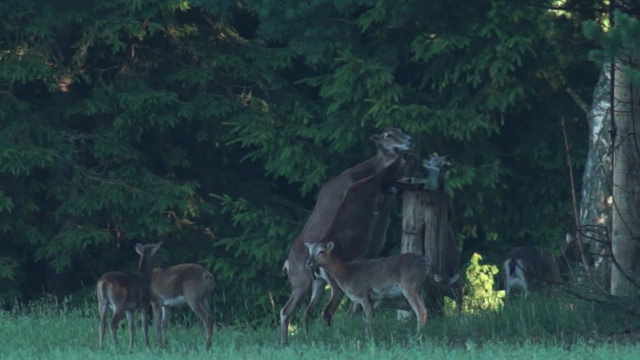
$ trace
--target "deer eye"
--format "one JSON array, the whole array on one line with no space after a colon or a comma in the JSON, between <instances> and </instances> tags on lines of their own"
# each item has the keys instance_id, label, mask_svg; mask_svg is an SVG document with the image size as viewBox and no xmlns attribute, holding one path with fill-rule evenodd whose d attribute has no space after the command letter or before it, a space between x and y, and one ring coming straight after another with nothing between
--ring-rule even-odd
<instances>
[{"instance_id":1,"label":"deer eye","mask_svg":"<svg viewBox=\"0 0 640 360\"><path fill-rule=\"evenodd\" d=\"M390 138L391 136L391 134L389 133L385 133L384 137L386 138Z\"/></svg>"}]
</instances>

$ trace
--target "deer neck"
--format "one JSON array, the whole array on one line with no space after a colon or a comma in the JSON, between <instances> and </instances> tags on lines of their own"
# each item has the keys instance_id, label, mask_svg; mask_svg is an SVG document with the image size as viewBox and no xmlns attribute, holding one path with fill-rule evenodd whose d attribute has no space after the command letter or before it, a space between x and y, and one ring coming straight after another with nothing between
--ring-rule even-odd
<instances>
[{"instance_id":1,"label":"deer neck","mask_svg":"<svg viewBox=\"0 0 640 360\"><path fill-rule=\"evenodd\" d=\"M555 262L558 267L559 272L562 274L568 272L569 268L569 262L567 258L565 253L564 252L559 255L555 257L554 258Z\"/></svg>"},{"instance_id":2,"label":"deer neck","mask_svg":"<svg viewBox=\"0 0 640 360\"><path fill-rule=\"evenodd\" d=\"M150 283L152 278L154 263L152 258L151 258L146 257L141 260L138 272L139 277L143 280L144 283Z\"/></svg>"},{"instance_id":3,"label":"deer neck","mask_svg":"<svg viewBox=\"0 0 640 360\"><path fill-rule=\"evenodd\" d=\"M394 162L397 157L387 152L379 151L376 155L353 167L345 171L345 172L353 174L358 179L378 173Z\"/></svg>"},{"instance_id":4,"label":"deer neck","mask_svg":"<svg viewBox=\"0 0 640 360\"><path fill-rule=\"evenodd\" d=\"M379 150L375 156L370 160L374 160L373 165L376 171L379 172L393 163L400 155L391 152L386 150Z\"/></svg>"},{"instance_id":5,"label":"deer neck","mask_svg":"<svg viewBox=\"0 0 640 360\"><path fill-rule=\"evenodd\" d=\"M332 255L329 262L323 266L326 272L339 282L339 279L343 279L345 275L349 274L348 267L346 263L340 259Z\"/></svg>"}]
</instances>

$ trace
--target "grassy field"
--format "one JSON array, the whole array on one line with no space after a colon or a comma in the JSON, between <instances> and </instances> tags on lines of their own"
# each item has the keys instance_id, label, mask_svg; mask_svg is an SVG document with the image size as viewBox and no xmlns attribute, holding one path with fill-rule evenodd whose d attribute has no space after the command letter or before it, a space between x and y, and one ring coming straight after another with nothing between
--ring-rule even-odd
<instances>
[{"instance_id":1,"label":"grassy field","mask_svg":"<svg viewBox=\"0 0 640 360\"><path fill-rule=\"evenodd\" d=\"M67 309L43 302L18 311L0 313L0 351L3 359L202 359L220 358L229 359L413 359L419 358L440 359L599 359L637 359L640 354L639 337L631 331L622 330L638 328L637 320L614 312L609 309L598 309L594 305L554 298L535 302L516 301L501 312L472 315L437 317L430 319L419 340L414 337L415 319L410 318L408 322L397 322L393 311L378 311L373 322L375 340L368 340L363 337L361 316L349 317L343 313L339 314L333 327L329 329L316 320L312 323L307 337L292 327L289 347L283 348L277 345L277 327L252 328L248 326L218 326L211 351L204 351L201 324L193 319L188 312L175 312L169 330L169 350L148 349L143 346L142 333L138 324L134 349L128 352L128 332L125 321L121 322L118 334L120 348L115 349L107 333L105 349L98 349L97 310L92 304L74 309ZM156 336L151 332L151 342Z\"/></svg>"}]
</instances>

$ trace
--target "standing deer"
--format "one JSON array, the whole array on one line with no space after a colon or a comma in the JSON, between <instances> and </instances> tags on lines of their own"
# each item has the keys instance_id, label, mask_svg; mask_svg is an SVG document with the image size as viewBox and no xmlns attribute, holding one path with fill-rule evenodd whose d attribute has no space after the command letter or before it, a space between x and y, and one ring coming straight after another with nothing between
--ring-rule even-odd
<instances>
[{"instance_id":1,"label":"standing deer","mask_svg":"<svg viewBox=\"0 0 640 360\"><path fill-rule=\"evenodd\" d=\"M371 326L372 308L372 301L403 296L408 302L416 315L417 323L417 333L419 334L427 319L427 312L420 293L422 287L429 277L431 267L426 258L414 253L406 253L379 259L369 259L346 262L332 254L335 244L331 241L327 243L304 243L310 254L305 266L309 269L321 267L332 277L340 288L350 300L361 305L363 309L365 335L372 336Z\"/></svg>"},{"instance_id":2,"label":"standing deer","mask_svg":"<svg viewBox=\"0 0 640 360\"><path fill-rule=\"evenodd\" d=\"M117 324L125 312L129 328L129 350L132 349L135 331L133 320L133 314L135 310L140 310L142 317L142 328L146 345L149 346L148 327L148 310L150 299L149 289L153 267L153 257L159 248L161 244L152 244L146 245L136 244L135 250L140 256L138 272L134 274L130 274L123 272L108 272L102 275L97 284L98 309L100 314L99 333L99 345L102 349L106 322L106 314L108 306L112 308L113 314L109 324L112 340L117 348L118 343L116 334Z\"/></svg>"},{"instance_id":3,"label":"standing deer","mask_svg":"<svg viewBox=\"0 0 640 360\"><path fill-rule=\"evenodd\" d=\"M153 269L150 288L151 294L151 302L154 314L154 324L158 345L167 346L166 334L169 321L171 307L181 305L186 303L189 307L202 321L205 333L205 346L208 350L212 344L213 321L210 306L210 300L214 283L214 276L201 265L190 263L172 266L166 269L160 268Z\"/></svg>"},{"instance_id":4,"label":"standing deer","mask_svg":"<svg viewBox=\"0 0 640 360\"><path fill-rule=\"evenodd\" d=\"M305 313L305 325L320 298L325 282L321 279L315 279L311 271L304 266L309 254L303 243L310 241L314 241L324 234L336 219L341 219L342 222L335 231L344 231L350 235L344 237L345 249L338 255L345 260L350 260L365 256L369 247L369 231L376 207L380 210L380 205L388 203L383 200L385 193L383 185L392 183L399 178L405 176L404 172L414 171L415 161L403 158L403 152L410 150L414 140L399 129L391 128L378 135L374 135L370 138L377 146L377 155L345 171L322 186L313 211L291 249L283 268L287 275L292 287L291 296L280 312L281 324L280 341L283 345L288 343L288 328L293 313L303 298L313 286L312 297ZM338 296L332 295L332 299L324 312L324 321L330 324ZM359 191L366 188L366 201L362 205L362 199L354 195L348 196L357 183ZM379 178L363 187L361 181L367 181L385 172L384 180ZM364 226L352 220L356 217L363 218ZM376 242L383 241L384 237L377 237ZM341 240L336 240L336 245L343 245ZM342 206L341 217L336 216Z\"/></svg>"},{"instance_id":5,"label":"standing deer","mask_svg":"<svg viewBox=\"0 0 640 360\"><path fill-rule=\"evenodd\" d=\"M558 284L562 282L564 276L570 272L569 262L579 261L580 257L577 239L568 234L566 235L566 245L560 255L554 256L549 253L540 251L534 247L516 247L509 254L507 259L504 263L503 268L505 275L505 281L506 295L510 296L516 289L526 294L529 292L531 283L537 283L539 289L547 285Z\"/></svg>"}]
</instances>

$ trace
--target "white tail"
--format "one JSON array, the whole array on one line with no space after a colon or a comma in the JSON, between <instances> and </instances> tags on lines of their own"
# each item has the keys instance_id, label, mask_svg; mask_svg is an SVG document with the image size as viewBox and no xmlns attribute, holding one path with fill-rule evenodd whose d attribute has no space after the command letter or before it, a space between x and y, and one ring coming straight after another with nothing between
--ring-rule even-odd
<instances>
[{"instance_id":1,"label":"white tail","mask_svg":"<svg viewBox=\"0 0 640 360\"><path fill-rule=\"evenodd\" d=\"M186 304L202 321L205 333L205 348L210 348L212 342L213 322L210 306L210 300L214 283L213 275L203 267L197 264L180 264L166 269L154 268L151 283L151 303L153 307L155 329L158 343L162 346L167 346L166 333L169 321L171 307Z\"/></svg>"},{"instance_id":2,"label":"white tail","mask_svg":"<svg viewBox=\"0 0 640 360\"><path fill-rule=\"evenodd\" d=\"M516 247L509 254L503 265L505 280L505 288L507 296L511 295L515 290L519 290L526 294L533 289L535 283L540 288L547 288L551 285L562 283L564 275L570 271L570 263L582 260L576 238L567 234L565 247L559 256L554 256L549 253L540 251L534 247ZM590 260L588 254L585 254L588 262Z\"/></svg>"},{"instance_id":3,"label":"white tail","mask_svg":"<svg viewBox=\"0 0 640 360\"><path fill-rule=\"evenodd\" d=\"M415 313L417 320L417 332L419 333L427 318L427 311L420 295L421 289L429 277L431 266L424 257L413 253L406 253L385 258L370 260L359 260L351 262L345 262L332 255L334 242L325 243L305 243L310 255L306 265L310 270L320 266L331 276L350 300L361 305L363 309L365 334L371 337L372 300L404 296Z\"/></svg>"},{"instance_id":4,"label":"white tail","mask_svg":"<svg viewBox=\"0 0 640 360\"><path fill-rule=\"evenodd\" d=\"M528 291L528 284L525 276L524 269L524 261L521 259L507 259L504 264L503 269L505 273L505 279L506 295L510 296L515 289L519 289L521 291L526 294Z\"/></svg>"},{"instance_id":5,"label":"white tail","mask_svg":"<svg viewBox=\"0 0 640 360\"><path fill-rule=\"evenodd\" d=\"M133 320L133 314L136 310L140 310L142 317L142 327L146 345L149 346L147 317L150 298L149 288L153 266L153 256L162 244L151 244L147 245L137 244L134 249L140 256L138 271L135 275L122 272L108 272L102 275L97 284L98 307L100 316L99 331L99 346L102 347L106 324L106 316L107 308L112 307L113 315L109 324L112 339L115 345L118 345L116 332L118 323L124 312L126 316L129 328L129 350L133 345L135 330Z\"/></svg>"}]
</instances>

